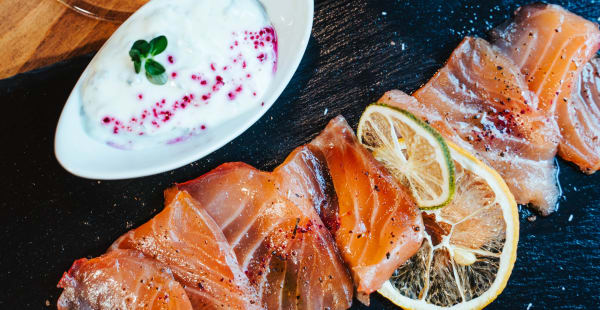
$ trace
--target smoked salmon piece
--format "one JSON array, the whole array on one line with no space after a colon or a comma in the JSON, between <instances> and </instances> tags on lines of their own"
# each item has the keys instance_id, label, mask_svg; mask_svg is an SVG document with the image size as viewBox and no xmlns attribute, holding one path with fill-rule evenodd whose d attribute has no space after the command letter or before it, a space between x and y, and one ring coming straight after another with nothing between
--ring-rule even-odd
<instances>
[{"instance_id":1,"label":"smoked salmon piece","mask_svg":"<svg viewBox=\"0 0 600 310\"><path fill-rule=\"evenodd\" d=\"M325 130L307 146L323 164L327 166L331 181L337 194L337 203L325 203L319 205L319 213L334 236L338 248L351 271L359 297L364 303L368 303L368 294L380 288L382 284L390 278L395 270L417 252L422 242L423 222L419 211L404 188L400 187L393 177L358 141L354 133L343 117L339 116L330 121Z\"/></svg>"},{"instance_id":2,"label":"smoked salmon piece","mask_svg":"<svg viewBox=\"0 0 600 310\"><path fill-rule=\"evenodd\" d=\"M187 192L170 189L165 192L165 208L151 220L126 234L115 242L111 249L120 248L127 248L136 249L164 264L172 270L176 280L183 285L194 309L216 308L229 309L261 309L260 301L256 292L250 283L246 275L241 270L234 253L220 229L214 221Z\"/></svg>"},{"instance_id":3,"label":"smoked salmon piece","mask_svg":"<svg viewBox=\"0 0 600 310\"><path fill-rule=\"evenodd\" d=\"M538 108L537 97L530 91L520 71L511 60L483 39L466 37L454 51L443 68L425 85L414 93L412 98L399 91L390 91L381 98L379 102L405 109L425 120L440 132L443 136L469 151L497 170L509 186L518 203L523 204L531 203L543 214L550 214L555 208L559 192L556 182L556 169L554 165L554 159L559 139L559 133L555 121Z\"/></svg>"},{"instance_id":4,"label":"smoked salmon piece","mask_svg":"<svg viewBox=\"0 0 600 310\"><path fill-rule=\"evenodd\" d=\"M514 19L494 29L491 33L494 44L513 60L519 69L525 76L529 89L539 97L539 108L554 115L557 105L565 105L570 98L572 87L583 66L593 57L600 46L600 32L598 25L572 13L557 5L537 3L521 7L516 10Z\"/></svg>"},{"instance_id":5,"label":"smoked salmon piece","mask_svg":"<svg viewBox=\"0 0 600 310\"><path fill-rule=\"evenodd\" d=\"M591 64L587 64L600 48L600 31L597 24L576 15L556 5L540 4L533 4L518 9L515 13L515 18L493 30L492 35L495 44L514 61L525 76L530 90L536 93L540 101L540 108L556 118L562 134L559 147L559 155L566 160L574 162L586 173L592 173L598 169L600 152L597 140L598 132L598 118L594 111L596 106L591 101L594 95L583 93L596 86L592 79L586 79L595 69L596 60ZM587 72L582 74L584 67Z\"/></svg>"},{"instance_id":6,"label":"smoked salmon piece","mask_svg":"<svg viewBox=\"0 0 600 310\"><path fill-rule=\"evenodd\" d=\"M191 310L192 306L183 288L174 278L169 268L135 250L117 250L96 258L88 259L83 258L75 261L71 268L63 276L57 287L65 288L57 303L57 309L62 310L71 310L80 309L85 310L140 309L163 310Z\"/></svg>"},{"instance_id":7,"label":"smoked salmon piece","mask_svg":"<svg viewBox=\"0 0 600 310\"><path fill-rule=\"evenodd\" d=\"M570 100L568 104L559 105L557 109L558 121L561 131L561 142L559 146L559 155L564 159L572 162L578 165L583 172L590 174L596 172L600 167L600 59L594 58L584 66L582 71L575 81Z\"/></svg>"},{"instance_id":8,"label":"smoked salmon piece","mask_svg":"<svg viewBox=\"0 0 600 310\"><path fill-rule=\"evenodd\" d=\"M330 233L317 214L315 202L322 198L326 201L331 201L328 197L312 198L328 192L312 177L319 178L323 172L311 170L315 167L295 167L307 172L307 180L292 180L284 168L278 169L274 173L263 172L243 163L227 163L194 180L176 186L180 189L189 192L215 221L235 253L238 263L258 293L264 307L268 309L348 309L352 303L353 289L351 278L340 257ZM302 155L294 152L291 156Z\"/></svg>"}]
</instances>

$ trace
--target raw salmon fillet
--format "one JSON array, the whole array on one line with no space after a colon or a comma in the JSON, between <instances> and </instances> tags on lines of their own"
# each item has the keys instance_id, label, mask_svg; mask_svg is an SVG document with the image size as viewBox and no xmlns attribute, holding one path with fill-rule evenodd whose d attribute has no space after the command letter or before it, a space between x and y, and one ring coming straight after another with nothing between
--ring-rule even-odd
<instances>
[{"instance_id":1,"label":"raw salmon fillet","mask_svg":"<svg viewBox=\"0 0 600 310\"><path fill-rule=\"evenodd\" d=\"M561 142L559 146L559 155L564 159L572 162L578 165L583 172L590 174L596 172L600 167L600 59L594 58L584 66L582 71L575 81L569 104L559 105L557 109L558 120L561 131Z\"/></svg>"},{"instance_id":2,"label":"raw salmon fillet","mask_svg":"<svg viewBox=\"0 0 600 310\"><path fill-rule=\"evenodd\" d=\"M356 136L343 117L339 116L330 121L325 130L308 145L311 151L326 164L337 196L338 204L321 204L319 212L333 235L344 260L351 270L357 291L362 302L368 303L368 294L380 288L382 284L390 278L394 271L418 250L422 242L423 222L419 211L404 188L400 187L393 177L357 140Z\"/></svg>"},{"instance_id":3,"label":"raw salmon fillet","mask_svg":"<svg viewBox=\"0 0 600 310\"><path fill-rule=\"evenodd\" d=\"M353 293L352 281L336 249L331 235L318 216L312 196L321 190L316 179L294 182L283 168L271 173L260 171L244 163L227 163L194 180L177 185L179 189L188 191L215 221L234 251L241 268L248 277L251 284L257 291L266 309L347 309L351 305ZM311 171L312 167L298 167L318 177L321 171ZM294 152L291 156L300 155Z\"/></svg>"},{"instance_id":4,"label":"raw salmon fillet","mask_svg":"<svg viewBox=\"0 0 600 310\"><path fill-rule=\"evenodd\" d=\"M600 31L597 25L558 6L540 3L522 7L516 10L514 20L505 23L492 31L493 43L512 59L520 70L525 76L530 89L539 97L540 108L551 113L555 112L557 105L564 105L569 100L573 83L583 66L594 56L600 45Z\"/></svg>"},{"instance_id":5,"label":"raw salmon fillet","mask_svg":"<svg viewBox=\"0 0 600 310\"><path fill-rule=\"evenodd\" d=\"M166 208L148 222L126 234L115 242L111 249L120 248L129 248L136 249L164 264L172 270L176 280L183 285L194 309L216 308L235 309L261 309L259 299L246 276L240 268L234 253L220 229L214 221L187 192L170 189L165 192L165 200Z\"/></svg>"},{"instance_id":6,"label":"raw salmon fillet","mask_svg":"<svg viewBox=\"0 0 600 310\"><path fill-rule=\"evenodd\" d=\"M391 91L384 95L379 102L405 109L427 121L448 139L474 154L499 172L520 204L532 203L542 214L550 214L555 208L559 192L556 181L556 171L554 161L559 135L556 122L537 107L537 97L530 91L520 71L513 62L483 39L466 37L454 51L444 67L424 86L413 94L416 100L399 91Z\"/></svg>"},{"instance_id":7,"label":"raw salmon fillet","mask_svg":"<svg viewBox=\"0 0 600 310\"><path fill-rule=\"evenodd\" d=\"M65 288L57 303L57 309L62 310L72 310L76 309L89 310L135 309L170 310L191 310L192 306L183 288L173 277L169 268L135 250L117 250L96 258L88 259L83 258L75 261L71 268L63 276L57 287Z\"/></svg>"},{"instance_id":8,"label":"raw salmon fillet","mask_svg":"<svg viewBox=\"0 0 600 310\"><path fill-rule=\"evenodd\" d=\"M594 69L594 64L586 65L595 54L600 46L600 31L597 24L576 15L556 5L540 4L533 4L518 9L515 13L515 18L492 31L493 42L515 62L525 76L530 89L537 94L540 100L540 108L556 118L562 134L559 147L559 155L566 160L574 162L585 172L592 173L598 169L600 153L597 140L598 118L592 111L597 105L590 105L592 96L582 93L586 88L596 86L582 78L582 74L589 76ZM581 73L585 67L588 73Z\"/></svg>"}]
</instances>

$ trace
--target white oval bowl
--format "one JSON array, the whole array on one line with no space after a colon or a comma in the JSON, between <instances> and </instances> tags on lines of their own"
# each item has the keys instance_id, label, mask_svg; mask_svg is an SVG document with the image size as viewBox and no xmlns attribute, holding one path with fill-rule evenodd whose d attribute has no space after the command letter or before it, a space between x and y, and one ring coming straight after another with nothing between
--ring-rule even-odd
<instances>
[{"instance_id":1,"label":"white oval bowl","mask_svg":"<svg viewBox=\"0 0 600 310\"><path fill-rule=\"evenodd\" d=\"M264 7L278 35L278 68L272 83L262 99L264 106L250 110L200 135L194 136L183 142L140 150L121 150L91 138L84 130L80 113L81 104L79 92L82 79L87 73L88 69L85 70L69 96L60 116L55 135L55 154L58 161L65 169L75 175L86 178L107 180L132 178L156 174L177 168L197 160L218 149L245 131L261 117L273 104L290 81L300 62L307 46L312 28L314 5L313 0L260 0Z\"/></svg>"}]
</instances>

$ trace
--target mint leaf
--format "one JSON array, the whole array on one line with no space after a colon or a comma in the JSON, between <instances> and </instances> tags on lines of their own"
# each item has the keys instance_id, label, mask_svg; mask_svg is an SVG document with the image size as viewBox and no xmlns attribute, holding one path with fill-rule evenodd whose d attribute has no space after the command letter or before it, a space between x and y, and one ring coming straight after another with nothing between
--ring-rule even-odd
<instances>
[{"instance_id":1,"label":"mint leaf","mask_svg":"<svg viewBox=\"0 0 600 310\"><path fill-rule=\"evenodd\" d=\"M146 70L146 76L149 81L154 84L158 85L162 85L166 83L167 81L167 75L163 72L162 74L154 75L149 74L148 70L147 72Z\"/></svg>"},{"instance_id":2,"label":"mint leaf","mask_svg":"<svg viewBox=\"0 0 600 310\"><path fill-rule=\"evenodd\" d=\"M138 40L136 41L135 41L131 48L131 50L136 50L139 52L140 56L145 57L147 56L150 49L150 46L148 42L144 40Z\"/></svg>"},{"instance_id":3,"label":"mint leaf","mask_svg":"<svg viewBox=\"0 0 600 310\"><path fill-rule=\"evenodd\" d=\"M158 55L159 54L163 52L166 48L168 43L167 38L163 35L161 35L151 40L149 44L149 51L152 56Z\"/></svg>"},{"instance_id":4,"label":"mint leaf","mask_svg":"<svg viewBox=\"0 0 600 310\"><path fill-rule=\"evenodd\" d=\"M165 73L165 68L159 63L152 59L147 59L145 63L144 68L147 74L154 75L159 75Z\"/></svg>"},{"instance_id":5,"label":"mint leaf","mask_svg":"<svg viewBox=\"0 0 600 310\"><path fill-rule=\"evenodd\" d=\"M129 55L134 64L134 67L136 74L141 73L142 62L144 62L145 75L150 82L157 85L164 85L167 81L166 69L159 63L152 58L152 57L161 53L166 49L168 43L166 38L163 34L151 40L149 44L146 40L138 40L134 42L129 52Z\"/></svg>"}]
</instances>

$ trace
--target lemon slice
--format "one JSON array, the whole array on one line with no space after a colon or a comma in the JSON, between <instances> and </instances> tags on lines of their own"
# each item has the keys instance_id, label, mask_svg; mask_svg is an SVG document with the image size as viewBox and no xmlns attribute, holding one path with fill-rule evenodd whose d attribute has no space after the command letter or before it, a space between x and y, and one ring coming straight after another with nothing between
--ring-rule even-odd
<instances>
[{"instance_id":1,"label":"lemon slice","mask_svg":"<svg viewBox=\"0 0 600 310\"><path fill-rule=\"evenodd\" d=\"M397 180L411 190L411 194L420 208L425 209L434 209L444 206L452 199L455 189L453 160L451 160L448 147L441 135L427 124L408 112L400 109L380 104L371 104L362 115L358 127L358 137L360 142L371 151L376 159L384 164Z\"/></svg>"},{"instance_id":2,"label":"lemon slice","mask_svg":"<svg viewBox=\"0 0 600 310\"><path fill-rule=\"evenodd\" d=\"M517 205L507 186L498 173L475 158L470 154L449 142L450 152L456 168L456 194L451 203L440 209L423 211L422 215L425 223L424 242L416 255L396 270L392 278L383 285L378 292L399 306L406 309L481 309L494 300L503 290L511 273L516 257L519 227Z\"/></svg>"}]
</instances>

